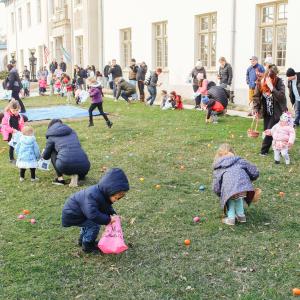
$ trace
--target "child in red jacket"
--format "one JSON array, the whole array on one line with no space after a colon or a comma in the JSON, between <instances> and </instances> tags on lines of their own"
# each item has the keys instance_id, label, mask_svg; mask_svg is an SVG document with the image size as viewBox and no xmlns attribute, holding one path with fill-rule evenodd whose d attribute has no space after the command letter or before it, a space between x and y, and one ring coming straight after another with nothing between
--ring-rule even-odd
<instances>
[{"instance_id":1,"label":"child in red jacket","mask_svg":"<svg viewBox=\"0 0 300 300\"><path fill-rule=\"evenodd\" d=\"M175 91L173 91L170 93L170 97L173 102L174 100L175 105L175 109L182 110L183 108L183 104L182 99L180 95L177 95Z\"/></svg>"},{"instance_id":2,"label":"child in red jacket","mask_svg":"<svg viewBox=\"0 0 300 300\"><path fill-rule=\"evenodd\" d=\"M20 106L18 101L14 100L11 100L7 107L6 106L4 116L1 123L2 127L1 128L1 132L3 136L3 140L9 142L10 142L13 136L13 134L16 134L21 131L24 127L24 121L23 116L19 114L20 110ZM16 162L14 158L14 147L13 145L9 145L9 159L11 163L15 163Z\"/></svg>"}]
</instances>

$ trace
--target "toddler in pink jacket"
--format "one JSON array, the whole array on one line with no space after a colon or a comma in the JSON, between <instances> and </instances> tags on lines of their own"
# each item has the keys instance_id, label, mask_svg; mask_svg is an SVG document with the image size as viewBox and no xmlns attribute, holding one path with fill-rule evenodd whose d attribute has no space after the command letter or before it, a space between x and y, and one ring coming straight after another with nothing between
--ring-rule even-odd
<instances>
[{"instance_id":1,"label":"toddler in pink jacket","mask_svg":"<svg viewBox=\"0 0 300 300\"><path fill-rule=\"evenodd\" d=\"M284 157L286 165L290 165L290 160L288 151L291 148L295 141L295 131L292 125L291 124L290 119L291 117L289 113L283 113L280 118L280 121L270 129L266 130L265 134L273 137L273 140L272 147L274 151L274 156L275 164L279 164L280 162L280 154Z\"/></svg>"}]
</instances>

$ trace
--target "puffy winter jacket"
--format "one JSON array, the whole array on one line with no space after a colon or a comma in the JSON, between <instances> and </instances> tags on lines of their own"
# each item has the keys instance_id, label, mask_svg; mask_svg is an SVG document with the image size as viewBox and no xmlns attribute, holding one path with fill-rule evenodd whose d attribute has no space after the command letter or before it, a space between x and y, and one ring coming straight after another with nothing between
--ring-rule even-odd
<instances>
[{"instance_id":1,"label":"puffy winter jacket","mask_svg":"<svg viewBox=\"0 0 300 300\"><path fill-rule=\"evenodd\" d=\"M228 201L232 196L244 192L253 192L248 194L246 200L249 204L251 202L254 195L254 188L251 182L255 180L259 177L259 172L255 165L252 164L238 156L225 156L216 161L213 167L214 170L213 175L213 190L220 198L220 204L223 209Z\"/></svg>"},{"instance_id":2,"label":"puffy winter jacket","mask_svg":"<svg viewBox=\"0 0 300 300\"><path fill-rule=\"evenodd\" d=\"M33 162L37 161L40 156L40 152L39 147L34 136L30 136L22 135L15 149L18 159L19 160L25 162Z\"/></svg>"},{"instance_id":3,"label":"puffy winter jacket","mask_svg":"<svg viewBox=\"0 0 300 300\"><path fill-rule=\"evenodd\" d=\"M1 132L3 136L3 140L8 141L10 135L12 135L14 129L10 124L10 119L12 116L13 115L9 112L5 112L4 116L1 123L2 125ZM24 120L22 115L18 115L19 119L18 125L18 129L16 130L22 131L22 130L24 127Z\"/></svg>"},{"instance_id":4,"label":"puffy winter jacket","mask_svg":"<svg viewBox=\"0 0 300 300\"><path fill-rule=\"evenodd\" d=\"M147 71L148 67L147 69L147 65L143 65L145 66L139 66L137 71L136 80L140 81L144 81L145 79L145 78Z\"/></svg>"},{"instance_id":5,"label":"puffy winter jacket","mask_svg":"<svg viewBox=\"0 0 300 300\"><path fill-rule=\"evenodd\" d=\"M232 68L230 64L226 63L224 66L219 68L220 84L229 85L231 85L233 76Z\"/></svg>"},{"instance_id":6,"label":"puffy winter jacket","mask_svg":"<svg viewBox=\"0 0 300 300\"><path fill-rule=\"evenodd\" d=\"M77 174L80 176L85 176L88 172L90 168L90 163L86 154L83 149L82 149L76 133L68 126L64 124L60 123L54 123L48 130L46 134L47 142L43 155L43 159L50 159L53 151L57 152L56 168L63 174L68 175L73 175Z\"/></svg>"},{"instance_id":7,"label":"puffy winter jacket","mask_svg":"<svg viewBox=\"0 0 300 300\"><path fill-rule=\"evenodd\" d=\"M209 87L208 92L208 97L215 100L219 101L224 107L225 108L227 107L228 103L228 97L226 92L224 88L220 86L211 86L213 87Z\"/></svg>"},{"instance_id":8,"label":"puffy winter jacket","mask_svg":"<svg viewBox=\"0 0 300 300\"><path fill-rule=\"evenodd\" d=\"M121 191L125 192L129 190L129 185L128 180L124 172L121 169L115 168L110 170L109 170L99 182L98 184L91 186L72 195L70 197L65 204L62 213L62 225L65 227L80 225L86 220L90 220L100 225L107 225L111 220L110 216L116 214L113 208L109 197Z\"/></svg>"}]
</instances>

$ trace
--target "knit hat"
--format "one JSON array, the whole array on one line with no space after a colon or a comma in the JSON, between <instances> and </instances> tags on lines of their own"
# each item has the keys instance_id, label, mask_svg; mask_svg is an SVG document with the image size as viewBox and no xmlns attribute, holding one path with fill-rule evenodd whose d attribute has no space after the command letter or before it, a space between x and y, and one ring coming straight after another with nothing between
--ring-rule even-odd
<instances>
[{"instance_id":1,"label":"knit hat","mask_svg":"<svg viewBox=\"0 0 300 300\"><path fill-rule=\"evenodd\" d=\"M280 121L288 122L289 120L289 115L287 113L283 113L280 118Z\"/></svg>"},{"instance_id":2,"label":"knit hat","mask_svg":"<svg viewBox=\"0 0 300 300\"><path fill-rule=\"evenodd\" d=\"M209 98L206 96L202 98L202 103L205 105L207 105L209 101Z\"/></svg>"},{"instance_id":3,"label":"knit hat","mask_svg":"<svg viewBox=\"0 0 300 300\"><path fill-rule=\"evenodd\" d=\"M291 77L296 75L296 73L294 69L292 68L288 68L286 72L286 77Z\"/></svg>"}]
</instances>

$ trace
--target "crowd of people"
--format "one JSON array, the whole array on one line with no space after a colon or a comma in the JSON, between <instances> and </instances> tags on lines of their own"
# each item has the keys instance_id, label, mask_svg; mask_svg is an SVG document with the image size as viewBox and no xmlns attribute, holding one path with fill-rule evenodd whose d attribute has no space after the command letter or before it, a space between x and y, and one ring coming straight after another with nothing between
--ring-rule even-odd
<instances>
[{"instance_id":1,"label":"crowd of people","mask_svg":"<svg viewBox=\"0 0 300 300\"><path fill-rule=\"evenodd\" d=\"M64 175L71 176L70 187L78 186L78 180L84 180L90 169L91 165L87 155L81 146L76 132L60 119L51 119L46 134L46 147L41 154L34 135L34 128L26 125L25 108L19 94L23 88L24 96L29 94L30 74L25 66L21 80L15 67L8 64L9 76L3 85L12 91L12 99L0 117L2 138L9 143L9 160L19 168L19 178L22 183L25 179L26 169L30 170L31 182L39 181L35 174L40 160L51 160L56 173L53 183L59 185L66 185ZM114 60L106 65L102 73L93 66L84 69L75 65L72 79L66 72L67 65L62 60L59 65L55 60L49 65L49 73L46 68L41 68L38 73L39 93L44 96L49 80L51 93L66 96L69 103L75 95L78 103L83 100L82 92L87 92L91 99L89 111L89 127L94 126L92 111L97 108L110 129L113 124L103 110L103 88L110 88L116 101L121 97L128 102L139 100L153 106L157 93L157 87L162 84L157 81L163 69L158 68L153 71L148 70L145 62L138 64L132 58L127 81L124 77L122 69ZM255 118L263 117L264 137L260 152L261 156L266 156L272 146L275 164L279 164L282 155L286 165L290 164L289 150L294 144L296 135L294 127L299 126L300 116L300 74L290 67L286 73L291 102L295 110L295 120L288 110L284 81L278 76L279 70L268 56L263 66L259 65L257 56L250 59L251 64L246 73L246 81L249 87L249 98L250 114ZM111 205L122 198L129 189L129 184L125 173L120 169L111 169L98 184L72 195L67 201L63 209L63 226L81 226L79 242L85 252L98 251L96 239L99 232L99 226L114 222L116 213ZM220 198L221 207L228 214L223 220L224 225L235 225L236 221L246 223L244 200L249 204L258 197L252 182L258 178L259 172L256 166L236 155L234 150L229 144L222 144L216 154L213 169L213 190ZM217 115L225 113L229 101L233 72L232 68L225 58L221 56L218 74L218 84L207 79L206 71L199 60L189 76L194 94L196 109L203 109L207 111L206 122L218 123ZM161 90L161 110L174 109L183 110L182 98L174 91ZM145 98L145 85L148 89L149 97Z\"/></svg>"}]
</instances>

